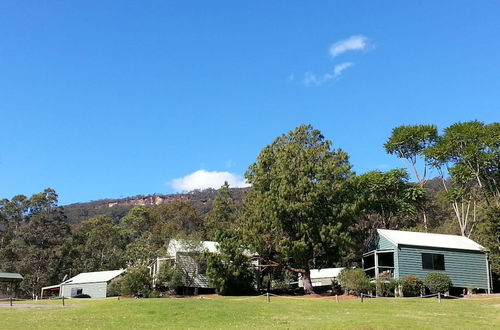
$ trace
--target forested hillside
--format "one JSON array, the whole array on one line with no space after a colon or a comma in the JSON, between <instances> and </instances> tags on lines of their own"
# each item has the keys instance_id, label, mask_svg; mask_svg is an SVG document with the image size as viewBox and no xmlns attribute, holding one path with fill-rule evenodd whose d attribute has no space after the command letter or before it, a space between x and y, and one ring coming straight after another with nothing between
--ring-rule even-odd
<instances>
[{"instance_id":1,"label":"forested hillside","mask_svg":"<svg viewBox=\"0 0 500 330\"><path fill-rule=\"evenodd\" d=\"M72 226L79 224L84 220L97 215L106 215L117 221L128 213L131 208L135 206L141 206L150 207L169 203L175 200L189 200L199 210L201 214L206 214L211 208L213 199L216 197L217 189L206 189L204 190L196 190L188 193L166 194L140 195L116 199L105 199L88 202L71 204L63 206L68 223ZM238 202L242 203L244 191L248 188L231 188L231 193Z\"/></svg>"}]
</instances>

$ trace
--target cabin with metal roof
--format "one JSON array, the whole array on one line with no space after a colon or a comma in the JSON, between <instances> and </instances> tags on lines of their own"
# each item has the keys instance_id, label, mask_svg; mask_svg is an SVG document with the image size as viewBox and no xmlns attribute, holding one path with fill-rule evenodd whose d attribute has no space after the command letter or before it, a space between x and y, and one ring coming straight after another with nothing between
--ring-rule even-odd
<instances>
[{"instance_id":1,"label":"cabin with metal roof","mask_svg":"<svg viewBox=\"0 0 500 330\"><path fill-rule=\"evenodd\" d=\"M391 278L400 279L408 275L417 275L422 281L427 274L432 272L445 273L451 278L453 288L472 288L483 290L487 293L491 293L491 276L487 252L482 246L467 237L462 236L391 230L378 229L370 242L367 252L363 254L362 261L363 268L368 277L375 279L382 278L386 279Z\"/></svg>"},{"instance_id":2,"label":"cabin with metal roof","mask_svg":"<svg viewBox=\"0 0 500 330\"><path fill-rule=\"evenodd\" d=\"M107 295L107 287L110 281L117 277L122 275L126 270L120 269L121 270L102 271L81 273L59 284L42 288L41 297L43 297L45 291L56 291L60 297L73 297L84 294L88 295L92 298L105 298Z\"/></svg>"}]
</instances>

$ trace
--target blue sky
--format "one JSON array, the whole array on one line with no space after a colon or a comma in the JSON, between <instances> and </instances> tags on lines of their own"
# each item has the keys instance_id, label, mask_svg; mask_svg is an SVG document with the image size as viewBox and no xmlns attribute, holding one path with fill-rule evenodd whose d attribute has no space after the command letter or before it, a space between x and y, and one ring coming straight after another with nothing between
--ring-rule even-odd
<instances>
[{"instance_id":1,"label":"blue sky","mask_svg":"<svg viewBox=\"0 0 500 330\"><path fill-rule=\"evenodd\" d=\"M31 195L49 186L57 190L61 204L142 194L162 193L217 184L224 179L231 179L234 185L243 184L240 178L262 148L277 136L302 124L312 124L337 146L348 152L356 173L403 166L400 160L385 154L382 145L394 127L403 124L433 123L443 128L455 122L477 119L488 123L500 120L500 2L494 1L107 1L1 1L0 9L0 198L10 198L17 194Z\"/></svg>"}]
</instances>

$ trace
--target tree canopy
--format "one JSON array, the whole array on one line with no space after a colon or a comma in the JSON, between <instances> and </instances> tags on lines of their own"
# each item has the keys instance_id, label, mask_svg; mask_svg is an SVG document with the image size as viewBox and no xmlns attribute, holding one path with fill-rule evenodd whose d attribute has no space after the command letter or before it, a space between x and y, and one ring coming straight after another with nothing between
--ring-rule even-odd
<instances>
[{"instance_id":1,"label":"tree canopy","mask_svg":"<svg viewBox=\"0 0 500 330\"><path fill-rule=\"evenodd\" d=\"M242 229L251 250L255 251L267 262L301 274L304 278L306 292L311 293L313 289L310 280L310 268L320 267L324 264L338 261L345 245L349 243L349 232L346 230L353 218L352 179L354 175L346 153L340 149L332 150L330 141L326 140L322 134L311 126L299 126L294 130L275 139L273 143L265 147L260 153L255 163L251 165L245 175L252 188L246 196Z\"/></svg>"}]
</instances>

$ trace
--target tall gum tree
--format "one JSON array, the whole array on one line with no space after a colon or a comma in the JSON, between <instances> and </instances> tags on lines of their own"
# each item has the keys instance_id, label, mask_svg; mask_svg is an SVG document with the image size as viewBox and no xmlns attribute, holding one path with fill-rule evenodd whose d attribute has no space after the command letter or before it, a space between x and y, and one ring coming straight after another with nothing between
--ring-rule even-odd
<instances>
[{"instance_id":1,"label":"tall gum tree","mask_svg":"<svg viewBox=\"0 0 500 330\"><path fill-rule=\"evenodd\" d=\"M251 165L245 175L248 182L252 185L253 189L246 194L241 230L249 247L258 254L266 264L284 268L300 274L303 278L305 293L314 293L310 277L310 269L333 265L339 261L344 250L352 240L347 229L352 220L354 207L352 188L353 173L346 153L340 149L332 150L330 141L326 140L320 132L309 125L303 125L275 139L273 143L262 149L255 163Z\"/></svg>"},{"instance_id":2,"label":"tall gum tree","mask_svg":"<svg viewBox=\"0 0 500 330\"><path fill-rule=\"evenodd\" d=\"M405 161L408 167L412 170L420 188L424 189L425 184L428 179L428 164L425 160L424 152L428 148L434 145L438 139L438 131L435 125L404 125L393 128L391 135L384 145L386 152L392 154ZM421 205L424 229L428 232L428 226L427 211L423 202Z\"/></svg>"}]
</instances>

